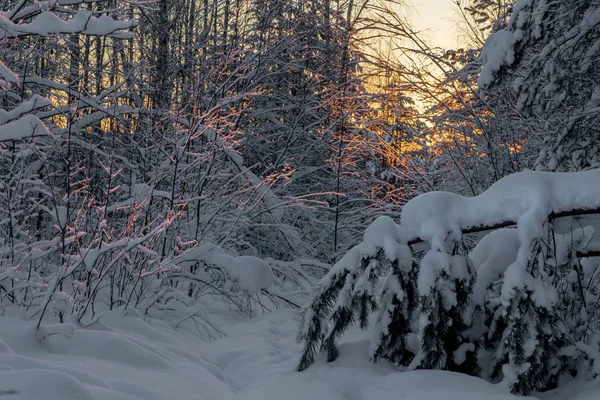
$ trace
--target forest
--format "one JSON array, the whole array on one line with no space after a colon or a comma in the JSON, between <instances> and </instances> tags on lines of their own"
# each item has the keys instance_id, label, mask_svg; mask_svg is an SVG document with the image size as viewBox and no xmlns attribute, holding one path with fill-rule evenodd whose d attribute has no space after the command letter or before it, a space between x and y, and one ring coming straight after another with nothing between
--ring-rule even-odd
<instances>
[{"instance_id":1,"label":"forest","mask_svg":"<svg viewBox=\"0 0 600 400\"><path fill-rule=\"evenodd\" d=\"M557 391L558 399L575 398L572 381L592 384L600 371L600 239L595 232L600 223L600 2L592 0L437 0L454 8L460 47L442 49L411 24L411 2L395 0L0 0L0 365L21 371L13 359L26 342L46 362L57 354L103 359L103 345L140 355L119 340L147 346L130 335L171 336L214 346L192 351L225 354L236 325L282 318L289 354L281 370L299 379L317 368L324 377L362 345L357 334L369 338L361 359L397 374L459 372L503 388L493 400ZM240 394L260 378L243 375L266 367L247 364L242 375L231 375L216 357L209 368L228 394L206 398L277 399L276 391ZM44 375L5 376L0 369L0 396L34 399L64 383ZM64 369L86 392L56 392L57 399L159 399L163 394L139 391L99 392L94 383ZM328 387L306 398L362 400ZM170 347L148 350L148 360L177 352ZM281 389L289 394L305 386L295 381ZM425 390L405 399L435 399ZM103 390L122 390L104 381Z\"/></svg>"}]
</instances>

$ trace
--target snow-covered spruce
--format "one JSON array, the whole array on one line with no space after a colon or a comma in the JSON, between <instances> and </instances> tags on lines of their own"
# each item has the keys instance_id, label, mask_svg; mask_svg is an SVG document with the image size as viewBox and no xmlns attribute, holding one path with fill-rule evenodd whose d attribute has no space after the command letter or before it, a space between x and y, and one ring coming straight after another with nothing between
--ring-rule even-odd
<instances>
[{"instance_id":1,"label":"snow-covered spruce","mask_svg":"<svg viewBox=\"0 0 600 400\"><path fill-rule=\"evenodd\" d=\"M344 256L320 283L311 302L306 306L298 338L305 346L298 370L307 369L319 349L328 351L329 362L337 357L336 340L359 314L363 329L368 318L360 304L357 288L369 281L368 300L378 307L371 351L372 359L387 358L400 367L458 370L507 384L513 393L528 394L554 387L565 370L573 372L578 358L595 359L595 345L589 346L590 332L600 327L597 310L585 301L598 294L586 293L595 280L596 268L585 271L576 254L594 244L594 219L583 215L597 214L600 209L600 187L589 182L600 182L600 169L576 173L525 172L509 176L499 181L482 194L471 198L440 192L427 193L410 200L403 209L400 227L388 218L380 218L367 230L364 241ZM486 236L466 258L466 249L458 250L462 234L491 230L515 224L517 229L500 229ZM423 242L430 248L419 262L413 260L409 245ZM583 328L582 318L566 317L574 311L588 315L587 328ZM374 298L372 284L382 281L380 296ZM377 280L377 272L386 272L385 278Z\"/></svg>"},{"instance_id":2,"label":"snow-covered spruce","mask_svg":"<svg viewBox=\"0 0 600 400\"><path fill-rule=\"evenodd\" d=\"M411 326L413 319L419 305L419 299L417 286L418 266L411 258L412 263L410 267L397 262L392 262L390 270L384 281L379 298L379 309L375 321L373 337L370 346L370 355L374 362L381 358L387 359L398 367L407 367L413 359L418 347L416 336L412 333Z\"/></svg>"},{"instance_id":3,"label":"snow-covered spruce","mask_svg":"<svg viewBox=\"0 0 600 400\"><path fill-rule=\"evenodd\" d=\"M566 333L556 309L558 294L552 281L553 267L547 260L550 256L549 247L551 233L548 226L548 211L538 207L526 212L519 220L517 227L521 244L515 261L506 269L501 295L502 305L505 309L503 316L506 325L495 360L496 369L501 366L505 382L513 393L526 395L536 391L540 391L556 384L560 371L558 356L561 348L565 346Z\"/></svg>"},{"instance_id":4,"label":"snow-covered spruce","mask_svg":"<svg viewBox=\"0 0 600 400\"><path fill-rule=\"evenodd\" d=\"M515 261L504 271L501 300L502 312L493 319L495 327L503 327L494 358L493 378L503 377L514 393L527 394L554 386L561 371L559 356L560 349L567 344L565 328L557 312L558 298L556 283L562 278L557 279L556 263L548 245L552 240L549 218L559 215L597 212L600 207L600 188L588 182L600 182L600 169L576 173L525 172L512 175L500 180L480 196L468 198L447 193L428 193L411 200L405 207L402 216L402 226L416 232L416 236L430 240L435 247L437 233L458 226L463 230L471 230L478 227L492 227L517 223L517 235L520 243ZM503 269L505 265L490 266L493 272ZM482 286L477 286L476 298L480 301ZM483 271L483 280L489 285L488 271Z\"/></svg>"},{"instance_id":5,"label":"snow-covered spruce","mask_svg":"<svg viewBox=\"0 0 600 400\"><path fill-rule=\"evenodd\" d=\"M440 369L457 371L474 374L477 370L475 356L476 342L470 344L471 352L458 352L458 359L454 360L454 353L461 349L467 349L468 340L467 331L470 319L464 314L468 309L475 278L472 264L468 258L452 249L448 252L441 249L432 249L426 253L421 261L418 280L418 286L421 302L418 337L420 350L408 368L415 369Z\"/></svg>"},{"instance_id":6,"label":"snow-covered spruce","mask_svg":"<svg viewBox=\"0 0 600 400\"><path fill-rule=\"evenodd\" d=\"M411 252L406 243L407 234L388 217L380 217L366 230L363 242L353 248L340 259L319 283L311 300L304 309L297 340L305 345L298 367L301 372L313 363L318 350L326 351L328 361L334 361L340 353L335 343L338 338L358 317L362 329L367 329L369 314L377 309L377 293L379 289L379 278L388 272L390 274L385 281L382 299L387 303L379 305L383 311L379 316L376 324L382 331L394 335L389 343L387 334L378 335L371 351L374 358L385 357L402 364L406 363L409 350L406 336L409 332L408 328L392 326L395 322L408 322L406 315L399 321L400 315L395 313L397 308L406 309L409 316L417 303L413 280L405 278L404 274L414 275Z\"/></svg>"}]
</instances>

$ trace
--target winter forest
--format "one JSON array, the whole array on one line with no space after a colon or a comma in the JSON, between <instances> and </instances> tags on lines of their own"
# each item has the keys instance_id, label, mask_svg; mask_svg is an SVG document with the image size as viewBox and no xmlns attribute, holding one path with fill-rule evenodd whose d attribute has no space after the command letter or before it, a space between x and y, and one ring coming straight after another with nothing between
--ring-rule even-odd
<instances>
[{"instance_id":1,"label":"winter forest","mask_svg":"<svg viewBox=\"0 0 600 400\"><path fill-rule=\"evenodd\" d=\"M600 205L600 3L596 0L434 0L441 7L453 7L458 47L443 49L413 25L413 3L401 0L0 0L0 396L10 399L160 400L164 399L249 400L373 400L510 400L523 396L551 400L600 398Z\"/></svg>"}]
</instances>

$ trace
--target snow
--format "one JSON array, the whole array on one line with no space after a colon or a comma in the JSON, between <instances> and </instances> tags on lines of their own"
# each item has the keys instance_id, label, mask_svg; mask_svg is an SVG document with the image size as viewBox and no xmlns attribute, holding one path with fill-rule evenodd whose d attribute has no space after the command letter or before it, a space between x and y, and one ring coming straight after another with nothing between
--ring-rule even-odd
<instances>
[{"instance_id":1,"label":"snow","mask_svg":"<svg viewBox=\"0 0 600 400\"><path fill-rule=\"evenodd\" d=\"M269 213L278 221L281 221L284 213L283 200L278 198L273 192L271 185L264 181L250 170L250 169L244 166L244 158L233 147L226 143L220 138L215 130L205 126L205 134L208 140L214 142L226 155L239 171L253 186L260 199L266 204L269 209Z\"/></svg>"},{"instance_id":2,"label":"snow","mask_svg":"<svg viewBox=\"0 0 600 400\"><path fill-rule=\"evenodd\" d=\"M0 141L17 140L22 140L27 138L50 135L50 133L43 123L36 117L29 114L11 122L4 124L0 124Z\"/></svg>"},{"instance_id":3,"label":"snow","mask_svg":"<svg viewBox=\"0 0 600 400\"><path fill-rule=\"evenodd\" d=\"M135 20L123 21L118 21L106 16L97 17L93 17L91 12L83 11L78 11L71 20L63 20L50 11L43 11L31 23L13 23L4 13L0 13L0 40L8 38L29 35L45 35L57 33L80 33L88 35L106 35L116 37L123 39L133 38L133 32L122 32L122 30L134 27L138 24Z\"/></svg>"},{"instance_id":4,"label":"snow","mask_svg":"<svg viewBox=\"0 0 600 400\"><path fill-rule=\"evenodd\" d=\"M514 44L523 39L522 31L518 30L515 33L507 30L501 30L491 34L488 38L482 50L481 56L483 64L478 81L478 86L483 89L492 83L495 73L504 65L511 65L514 61L514 52L513 48Z\"/></svg>"},{"instance_id":5,"label":"snow","mask_svg":"<svg viewBox=\"0 0 600 400\"><path fill-rule=\"evenodd\" d=\"M50 101L42 96L37 95L33 95L30 100L27 101L20 104L12 110L8 111L0 109L0 125L6 124L6 123L19 118L23 115L28 113L34 110L50 105Z\"/></svg>"},{"instance_id":6,"label":"snow","mask_svg":"<svg viewBox=\"0 0 600 400\"><path fill-rule=\"evenodd\" d=\"M505 228L496 230L483 237L469 255L469 257L472 261L477 274L477 280L473 292L473 301L474 305L483 305L489 285L501 278L506 270L516 259L521 243L518 237L518 230L510 228Z\"/></svg>"},{"instance_id":7,"label":"snow","mask_svg":"<svg viewBox=\"0 0 600 400\"><path fill-rule=\"evenodd\" d=\"M454 351L453 355L453 359L456 364L460 365L466 361L467 355L468 352L472 352L475 351L475 345L472 343L464 343L459 346L457 350Z\"/></svg>"},{"instance_id":8,"label":"snow","mask_svg":"<svg viewBox=\"0 0 600 400\"><path fill-rule=\"evenodd\" d=\"M533 276L527 269L529 263L536 254L532 254L531 249L532 244L537 240L545 240L544 229L549 213L541 204L534 203L532 207L520 216L517 226L518 237L521 244L518 251L516 260L506 269L501 294L502 303L504 307L508 307L516 289L526 288L532 291L531 298L538 307L549 309L555 305L558 299L558 294L555 287L550 283Z\"/></svg>"},{"instance_id":9,"label":"snow","mask_svg":"<svg viewBox=\"0 0 600 400\"><path fill-rule=\"evenodd\" d=\"M481 57L482 67L478 81L478 87L484 89L492 83L494 79L494 74L500 70L504 65L509 66L513 64L515 56L514 49L517 44L525 39L523 29L528 21L529 13L523 10L532 6L532 0L518 0L512 7L511 16L506 28L490 34L483 47L481 53ZM533 36L537 39L541 36L541 25L544 16L543 5L535 11L536 16L533 22L535 24Z\"/></svg>"},{"instance_id":10,"label":"snow","mask_svg":"<svg viewBox=\"0 0 600 400\"><path fill-rule=\"evenodd\" d=\"M397 225L389 216L383 216L376 219L366 230L364 234L363 241L345 253L340 260L333 265L327 274L323 277L319 283L320 288L327 288L335 277L347 271L353 272L357 271L360 265L360 260L364 257L375 257L380 250L383 250L385 257L391 261L398 261L400 265L407 266L412 264L412 253L407 243L411 234L402 227Z\"/></svg>"},{"instance_id":11,"label":"snow","mask_svg":"<svg viewBox=\"0 0 600 400\"><path fill-rule=\"evenodd\" d=\"M300 350L295 342L295 334L300 319L296 310L280 310L259 317L248 319L215 304L209 312L228 335L214 342L205 342L188 329L174 329L169 324L154 320L144 321L138 313L119 309L104 314L97 323L87 328L77 327L71 324L47 325L37 334L34 322L23 320L17 312L5 312L8 316L0 317L0 391L16 391L6 399L23 400L37 399L54 400L160 400L167 399L232 400L361 400L384 399L407 400L500 400L525 399L510 394L506 388L466 375L442 371L417 371L403 372L382 361L374 365L369 362L367 334L353 327L340 343L341 355L334 363L327 363L321 356L306 372L294 372ZM544 400L589 400L596 398L600 382L580 382L539 397ZM472 349L466 344L456 351L466 353Z\"/></svg>"},{"instance_id":12,"label":"snow","mask_svg":"<svg viewBox=\"0 0 600 400\"><path fill-rule=\"evenodd\" d=\"M20 82L18 76L12 71L1 61L0 62L0 85L5 86L10 83L17 84L17 86Z\"/></svg>"},{"instance_id":13,"label":"snow","mask_svg":"<svg viewBox=\"0 0 600 400\"><path fill-rule=\"evenodd\" d=\"M405 265L409 265L412 259L412 255L408 247L399 245L407 243L407 232L393 221L393 219L387 216L383 216L376 219L365 231L360 250L363 256L374 256L378 249L383 249L385 253L386 258L392 261L400 260Z\"/></svg>"},{"instance_id":14,"label":"snow","mask_svg":"<svg viewBox=\"0 0 600 400\"><path fill-rule=\"evenodd\" d=\"M131 190L132 188L132 195L134 199L139 201L150 197L150 196L159 198L163 198L170 199L170 193L165 191L157 190L144 183L137 183L132 185Z\"/></svg>"},{"instance_id":15,"label":"snow","mask_svg":"<svg viewBox=\"0 0 600 400\"><path fill-rule=\"evenodd\" d=\"M538 171L529 171L512 174L501 179L480 195L473 197L467 197L444 192L431 192L420 195L412 199L404 206L401 216L401 227L412 233L411 239L419 238L430 241L437 230L430 229L431 223L446 228L459 227L464 230L482 226L491 226L504 223L516 223L528 211L535 209L548 215L573 210L591 210L600 208L600 185L588 184L592 182L600 182L600 169L579 172L557 173ZM535 214L529 214L529 218L534 218Z\"/></svg>"},{"instance_id":16,"label":"snow","mask_svg":"<svg viewBox=\"0 0 600 400\"><path fill-rule=\"evenodd\" d=\"M274 277L272 267L265 261L256 257L247 255L237 256L228 254L220 247L209 243L205 243L197 246L192 250L174 260L174 263L179 267L198 262L217 267L227 272L228 277L238 283L241 289L251 294L255 294L263 289L267 289L272 286Z\"/></svg>"},{"instance_id":17,"label":"snow","mask_svg":"<svg viewBox=\"0 0 600 400\"><path fill-rule=\"evenodd\" d=\"M464 197L453 193L433 191L422 194L412 199L403 206L401 217L401 226L410 231L416 236L426 240L436 233L430 231L428 224L441 224L446 217L460 214L462 205L468 200Z\"/></svg>"},{"instance_id":18,"label":"snow","mask_svg":"<svg viewBox=\"0 0 600 400\"><path fill-rule=\"evenodd\" d=\"M273 283L273 272L270 266L264 261L256 257L250 256L240 256L235 259L234 267L229 269L233 278L237 280L241 288L251 294L257 293L262 289L268 289Z\"/></svg>"},{"instance_id":19,"label":"snow","mask_svg":"<svg viewBox=\"0 0 600 400\"><path fill-rule=\"evenodd\" d=\"M0 357L0 363L3 367L0 373L0 389L17 391L13 399L81 400L112 399L126 400L140 399L155 400L167 398L194 398L200 392L208 399L231 399L230 389L206 368L205 363L198 354L197 339L161 325L154 327L135 317L108 314L93 328L70 330L68 338L62 334L61 326L46 326L44 332L65 338L60 346L54 342L49 352L36 339L35 323L9 317L0 318L0 330L4 348ZM63 323L64 328L73 326Z\"/></svg>"},{"instance_id":20,"label":"snow","mask_svg":"<svg viewBox=\"0 0 600 400\"><path fill-rule=\"evenodd\" d=\"M428 295L431 289L435 286L437 279L443 271L451 277L451 257L449 254L433 250L426 253L421 262L417 285L419 293L422 296ZM446 303L451 305L456 304L456 298L454 293L454 298L446 298ZM443 291L444 294L453 293L452 291Z\"/></svg>"}]
</instances>

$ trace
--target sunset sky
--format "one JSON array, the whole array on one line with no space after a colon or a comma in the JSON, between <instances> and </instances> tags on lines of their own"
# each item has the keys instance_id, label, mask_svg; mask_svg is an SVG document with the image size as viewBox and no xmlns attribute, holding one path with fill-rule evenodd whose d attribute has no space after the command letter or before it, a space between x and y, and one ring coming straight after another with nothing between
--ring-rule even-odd
<instances>
[{"instance_id":1,"label":"sunset sky","mask_svg":"<svg viewBox=\"0 0 600 400\"><path fill-rule=\"evenodd\" d=\"M409 4L414 8L414 12L411 13L413 25L416 30L428 30L428 36L432 43L446 48L457 47L457 34L454 21L456 18L456 9L455 0L410 0Z\"/></svg>"}]
</instances>

